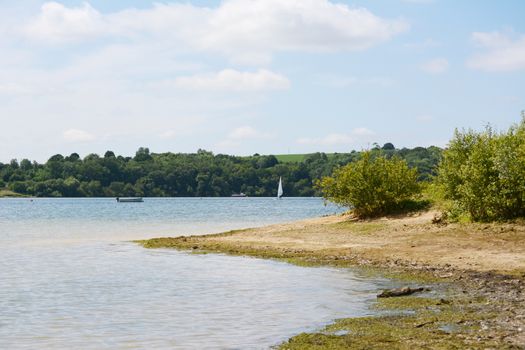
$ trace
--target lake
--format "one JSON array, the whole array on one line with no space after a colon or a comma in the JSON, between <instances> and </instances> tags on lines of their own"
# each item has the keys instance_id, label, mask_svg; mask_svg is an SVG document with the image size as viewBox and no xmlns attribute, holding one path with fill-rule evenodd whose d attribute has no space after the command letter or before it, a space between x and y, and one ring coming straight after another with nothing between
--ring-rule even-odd
<instances>
[{"instance_id":1,"label":"lake","mask_svg":"<svg viewBox=\"0 0 525 350\"><path fill-rule=\"evenodd\" d=\"M378 289L390 287L392 282L382 278L366 276L349 269L299 267L277 261L213 254L201 255L171 250L148 250L129 241L136 239L193 234L202 234L296 220L341 212L339 208L325 205L317 198L179 198L145 198L144 203L118 203L112 198L82 199L22 199L0 199L0 349L138 348L195 349L267 349L298 333L317 329L337 318L371 314L370 306Z\"/></svg>"}]
</instances>

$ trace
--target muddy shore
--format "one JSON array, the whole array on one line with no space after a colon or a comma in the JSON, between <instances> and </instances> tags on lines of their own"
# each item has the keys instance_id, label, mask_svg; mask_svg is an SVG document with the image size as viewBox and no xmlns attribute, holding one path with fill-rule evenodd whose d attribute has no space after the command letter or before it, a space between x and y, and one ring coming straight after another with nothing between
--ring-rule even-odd
<instances>
[{"instance_id":1,"label":"muddy shore","mask_svg":"<svg viewBox=\"0 0 525 350\"><path fill-rule=\"evenodd\" d=\"M138 242L147 248L174 248L199 253L211 252L279 259L302 265L325 265L366 268L375 273L401 279L411 286L432 284L437 291L431 295L401 297L379 300L376 306L380 311L379 316L339 320L317 333L297 335L279 347L286 349L392 348L397 349L427 348L460 349L466 348L477 349L498 348L525 349L525 225L521 223L481 224L432 224L436 212L429 211L411 216L386 218L360 222L344 215L327 217L211 235L152 239Z\"/></svg>"}]
</instances>

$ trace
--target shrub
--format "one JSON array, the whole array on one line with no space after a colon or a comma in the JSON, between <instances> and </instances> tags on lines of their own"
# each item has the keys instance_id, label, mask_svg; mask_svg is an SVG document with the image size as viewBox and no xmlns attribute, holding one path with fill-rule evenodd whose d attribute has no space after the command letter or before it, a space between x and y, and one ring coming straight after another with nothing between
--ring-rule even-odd
<instances>
[{"instance_id":1,"label":"shrub","mask_svg":"<svg viewBox=\"0 0 525 350\"><path fill-rule=\"evenodd\" d=\"M322 190L324 198L339 205L350 207L358 217L369 217L396 212L408 207L407 204L414 195L420 192L420 187L417 181L417 169L410 169L405 160L395 157L388 159L383 156L372 157L370 152L364 152L360 160L349 164L336 170L332 177L325 177L316 183L316 186Z\"/></svg>"},{"instance_id":2,"label":"shrub","mask_svg":"<svg viewBox=\"0 0 525 350\"><path fill-rule=\"evenodd\" d=\"M14 181L16 182L11 182L9 185L9 189L14 192L18 193L23 194L27 193L28 187L27 183L22 181Z\"/></svg>"},{"instance_id":3,"label":"shrub","mask_svg":"<svg viewBox=\"0 0 525 350\"><path fill-rule=\"evenodd\" d=\"M456 207L469 215L473 221L490 221L511 219L525 216L525 117L520 124L512 126L507 132L496 132L488 126L483 132L465 131L461 132L457 131L444 154L438 172L438 181L444 187L446 197L454 202Z\"/></svg>"}]
</instances>

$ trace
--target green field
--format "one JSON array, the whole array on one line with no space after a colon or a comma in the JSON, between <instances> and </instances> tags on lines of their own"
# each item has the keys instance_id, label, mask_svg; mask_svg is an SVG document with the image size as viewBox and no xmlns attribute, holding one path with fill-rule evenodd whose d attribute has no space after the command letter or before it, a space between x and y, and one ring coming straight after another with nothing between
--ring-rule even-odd
<instances>
[{"instance_id":1,"label":"green field","mask_svg":"<svg viewBox=\"0 0 525 350\"><path fill-rule=\"evenodd\" d=\"M282 154L280 155L275 155L279 162L285 163L296 162L302 162L308 154ZM332 153L326 153L327 156L330 157L334 154Z\"/></svg>"},{"instance_id":2,"label":"green field","mask_svg":"<svg viewBox=\"0 0 525 350\"><path fill-rule=\"evenodd\" d=\"M307 154L283 154L279 155L275 155L279 162L287 163L290 162L299 162L303 161Z\"/></svg>"}]
</instances>

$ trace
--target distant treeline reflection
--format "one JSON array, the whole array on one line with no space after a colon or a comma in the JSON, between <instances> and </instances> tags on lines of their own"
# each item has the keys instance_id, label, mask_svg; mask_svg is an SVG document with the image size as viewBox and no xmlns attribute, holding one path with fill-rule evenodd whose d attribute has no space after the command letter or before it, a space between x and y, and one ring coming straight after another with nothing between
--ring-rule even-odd
<instances>
[{"instance_id":1,"label":"distant treeline reflection","mask_svg":"<svg viewBox=\"0 0 525 350\"><path fill-rule=\"evenodd\" d=\"M82 159L75 153L65 157L59 154L52 156L44 165L25 159L19 161L13 160L8 164L0 164L0 189L5 187L18 193L42 197L62 197L173 196L227 196L242 192L249 196L275 196L279 177L283 178L284 192L286 196L313 196L321 194L313 187L313 180L332 174L335 168L359 159L361 152L339 153L316 153L292 158L284 156L257 155L245 157L216 154L203 150L191 154L173 153L150 153L149 149L140 147L134 157L117 156L109 150L102 157L96 154L91 154ZM420 180L428 180L432 177L441 157L442 149L432 146L427 148L419 147L411 149L396 149L390 142L381 147L377 146L372 150L372 154L397 155L406 160L410 167L417 167Z\"/></svg>"}]
</instances>

